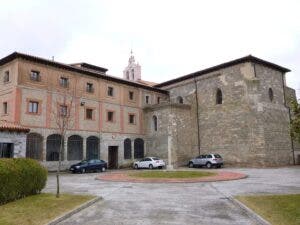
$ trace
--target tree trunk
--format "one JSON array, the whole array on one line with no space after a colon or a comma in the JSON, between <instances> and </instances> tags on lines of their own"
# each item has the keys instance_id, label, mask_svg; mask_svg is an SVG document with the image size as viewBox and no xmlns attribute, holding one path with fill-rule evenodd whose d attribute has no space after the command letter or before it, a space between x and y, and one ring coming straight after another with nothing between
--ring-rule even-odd
<instances>
[{"instance_id":1,"label":"tree trunk","mask_svg":"<svg viewBox=\"0 0 300 225\"><path fill-rule=\"evenodd\" d=\"M57 185L56 197L59 198L60 196L60 181L59 179L61 167L61 156L63 148L63 141L64 143L62 136L61 137L61 143L59 151L59 156L58 167L56 175Z\"/></svg>"}]
</instances>

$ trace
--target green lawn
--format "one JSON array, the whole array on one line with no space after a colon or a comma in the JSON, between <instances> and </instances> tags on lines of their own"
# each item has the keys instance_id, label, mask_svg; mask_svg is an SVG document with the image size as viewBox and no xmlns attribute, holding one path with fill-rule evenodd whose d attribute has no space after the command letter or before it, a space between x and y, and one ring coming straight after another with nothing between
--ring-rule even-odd
<instances>
[{"instance_id":1,"label":"green lawn","mask_svg":"<svg viewBox=\"0 0 300 225\"><path fill-rule=\"evenodd\" d=\"M133 177L142 178L183 178L198 178L210 176L215 175L217 174L212 172L207 172L189 171L142 171L140 172L134 172L129 174L129 176Z\"/></svg>"},{"instance_id":2,"label":"green lawn","mask_svg":"<svg viewBox=\"0 0 300 225\"><path fill-rule=\"evenodd\" d=\"M253 196L238 196L237 199L246 205L260 215L265 219L274 225L300 225L300 194L292 194L290 195L275 195Z\"/></svg>"},{"instance_id":3,"label":"green lawn","mask_svg":"<svg viewBox=\"0 0 300 225\"><path fill-rule=\"evenodd\" d=\"M12 202L0 206L0 225L41 225L46 223L61 215L65 212L67 212L76 207L94 198L93 196L82 195L78 195L62 194L60 198L56 198L54 194L40 194L31 196Z\"/></svg>"}]
</instances>

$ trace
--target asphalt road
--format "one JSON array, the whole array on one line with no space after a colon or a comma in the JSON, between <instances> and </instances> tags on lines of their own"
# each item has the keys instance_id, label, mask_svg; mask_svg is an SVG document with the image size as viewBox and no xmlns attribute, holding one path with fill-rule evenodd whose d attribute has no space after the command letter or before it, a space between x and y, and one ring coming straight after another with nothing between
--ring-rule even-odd
<instances>
[{"instance_id":1,"label":"asphalt road","mask_svg":"<svg viewBox=\"0 0 300 225\"><path fill-rule=\"evenodd\" d=\"M237 195L243 195L285 193L300 193L300 167L289 167L287 168L257 169L238 169L234 168L225 170L246 173L249 177L241 180L217 182L180 184L182 183L164 184L132 183L107 182L95 180L96 174L65 174L61 176L61 186L62 192L81 194L89 194L101 196L105 199L83 210L60 223L62 225L130 225L156 225L163 224L182 225L186 224L209 225L256 225L260 224L258 220L251 216L231 201L229 197ZM49 175L47 186L44 192L55 192L55 175Z\"/></svg>"}]
</instances>

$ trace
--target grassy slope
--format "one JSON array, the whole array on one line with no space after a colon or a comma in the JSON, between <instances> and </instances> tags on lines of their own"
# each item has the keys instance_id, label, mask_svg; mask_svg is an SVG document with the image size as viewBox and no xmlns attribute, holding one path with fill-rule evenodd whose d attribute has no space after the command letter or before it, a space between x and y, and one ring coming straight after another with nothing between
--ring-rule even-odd
<instances>
[{"instance_id":1,"label":"grassy slope","mask_svg":"<svg viewBox=\"0 0 300 225\"><path fill-rule=\"evenodd\" d=\"M294 194L292 195L276 195L254 196L238 196L237 199L242 202L257 213L274 225L300 225L300 194Z\"/></svg>"},{"instance_id":2,"label":"grassy slope","mask_svg":"<svg viewBox=\"0 0 300 225\"><path fill-rule=\"evenodd\" d=\"M197 178L215 175L216 173L211 172L207 172L189 171L143 171L139 172L136 172L128 174L133 177L144 178Z\"/></svg>"},{"instance_id":3,"label":"grassy slope","mask_svg":"<svg viewBox=\"0 0 300 225\"><path fill-rule=\"evenodd\" d=\"M0 225L39 225L44 224L63 214L65 212L69 211L74 208L93 198L93 196L89 196L62 194L60 198L56 198L54 194L41 194L37 195L31 196L0 206Z\"/></svg>"}]
</instances>

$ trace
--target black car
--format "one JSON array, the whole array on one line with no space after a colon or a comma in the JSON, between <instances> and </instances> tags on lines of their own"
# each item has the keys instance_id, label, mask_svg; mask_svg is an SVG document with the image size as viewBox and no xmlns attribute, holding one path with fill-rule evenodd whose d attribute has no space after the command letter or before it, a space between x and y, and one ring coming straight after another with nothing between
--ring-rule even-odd
<instances>
[{"instance_id":1,"label":"black car","mask_svg":"<svg viewBox=\"0 0 300 225\"><path fill-rule=\"evenodd\" d=\"M106 171L107 167L107 162L106 162L103 160L96 159L92 159L90 160L84 160L76 164L71 165L71 166L69 169L70 171L74 173L78 172L83 173L93 171L99 172L103 172Z\"/></svg>"}]
</instances>

